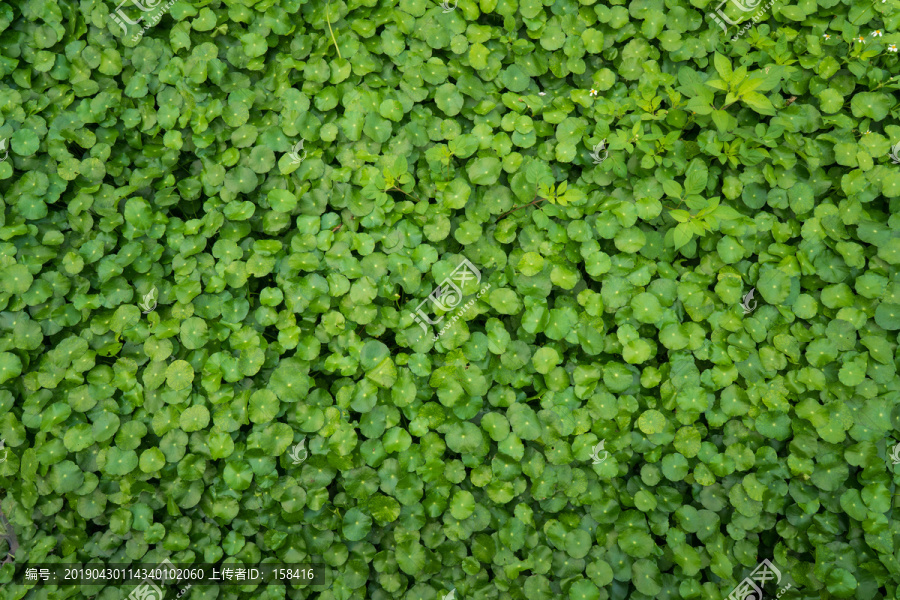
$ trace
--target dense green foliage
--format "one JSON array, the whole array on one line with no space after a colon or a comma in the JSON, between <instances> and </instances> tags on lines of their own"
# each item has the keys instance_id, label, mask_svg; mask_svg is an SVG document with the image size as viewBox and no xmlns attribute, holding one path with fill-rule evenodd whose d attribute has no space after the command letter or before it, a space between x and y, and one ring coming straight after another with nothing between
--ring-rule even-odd
<instances>
[{"instance_id":1,"label":"dense green foliage","mask_svg":"<svg viewBox=\"0 0 900 600\"><path fill-rule=\"evenodd\" d=\"M900 304L900 168L888 156L898 142L899 0L784 0L755 16L730 3L722 11L739 24L724 32L708 17L718 6L701 0L463 0L445 9L429 0L207 0L161 4L125 33L109 16L117 5L99 0L13 0L0 6L0 195L0 431L9 455L0 465L3 511L17 534L16 564L44 561L319 562L332 566L329 584L306 589L193 587L188 598L436 600L453 589L458 600L722 599L765 558L793 588L781 598L894 598L900 578L895 470L889 455L900 430L900 378L896 375ZM462 289L469 308L424 331L413 313L465 258L482 273ZM0 598L125 598L126 588L16 585L9 563L0 569ZM123 13L136 20L141 11L129 0Z\"/></svg>"}]
</instances>

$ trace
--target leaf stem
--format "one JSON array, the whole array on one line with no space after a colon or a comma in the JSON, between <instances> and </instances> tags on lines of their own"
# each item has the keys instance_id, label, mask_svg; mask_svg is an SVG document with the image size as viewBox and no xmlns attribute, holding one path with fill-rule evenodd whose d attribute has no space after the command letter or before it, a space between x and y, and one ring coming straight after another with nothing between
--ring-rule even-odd
<instances>
[{"instance_id":1,"label":"leaf stem","mask_svg":"<svg viewBox=\"0 0 900 600\"><path fill-rule=\"evenodd\" d=\"M402 193L416 201L419 202L419 199L406 192L400 188L396 186L393 186L393 187L386 189L385 192L396 191L398 191Z\"/></svg>"},{"instance_id":2,"label":"leaf stem","mask_svg":"<svg viewBox=\"0 0 900 600\"><path fill-rule=\"evenodd\" d=\"M504 213L497 219L498 221L506 216L511 213L523 208L537 204L547 199L545 198L539 198L535 195L535 200L528 204L519 206L512 209Z\"/></svg>"},{"instance_id":3,"label":"leaf stem","mask_svg":"<svg viewBox=\"0 0 900 600\"><path fill-rule=\"evenodd\" d=\"M330 7L330 0L326 5L326 19L331 36L332 40L334 44L339 57L342 59L342 57L334 35L333 30L331 26L328 8Z\"/></svg>"}]
</instances>

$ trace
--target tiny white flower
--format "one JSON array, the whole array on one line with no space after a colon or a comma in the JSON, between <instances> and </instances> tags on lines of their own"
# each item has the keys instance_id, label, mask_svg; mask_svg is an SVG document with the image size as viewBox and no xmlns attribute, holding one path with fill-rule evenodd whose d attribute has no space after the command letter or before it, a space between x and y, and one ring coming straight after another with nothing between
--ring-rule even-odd
<instances>
[{"instance_id":1,"label":"tiny white flower","mask_svg":"<svg viewBox=\"0 0 900 600\"><path fill-rule=\"evenodd\" d=\"M543 96L547 94L544 92L539 92L539 96Z\"/></svg>"},{"instance_id":2,"label":"tiny white flower","mask_svg":"<svg viewBox=\"0 0 900 600\"><path fill-rule=\"evenodd\" d=\"M831 38L830 34L823 34L823 37L827 40Z\"/></svg>"},{"instance_id":3,"label":"tiny white flower","mask_svg":"<svg viewBox=\"0 0 900 600\"><path fill-rule=\"evenodd\" d=\"M598 94L597 90L593 89L591 89L590 92L590 96L597 96Z\"/></svg>"},{"instance_id":4,"label":"tiny white flower","mask_svg":"<svg viewBox=\"0 0 900 600\"><path fill-rule=\"evenodd\" d=\"M897 52L898 50L896 44L890 44L888 48L888 51L893 52Z\"/></svg>"},{"instance_id":5,"label":"tiny white flower","mask_svg":"<svg viewBox=\"0 0 900 600\"><path fill-rule=\"evenodd\" d=\"M857 39L858 42L862 43L866 42L865 41L864 37L860 36Z\"/></svg>"},{"instance_id":6,"label":"tiny white flower","mask_svg":"<svg viewBox=\"0 0 900 600\"><path fill-rule=\"evenodd\" d=\"M879 37L883 36L883 34L881 30L874 30L871 35L874 37Z\"/></svg>"}]
</instances>

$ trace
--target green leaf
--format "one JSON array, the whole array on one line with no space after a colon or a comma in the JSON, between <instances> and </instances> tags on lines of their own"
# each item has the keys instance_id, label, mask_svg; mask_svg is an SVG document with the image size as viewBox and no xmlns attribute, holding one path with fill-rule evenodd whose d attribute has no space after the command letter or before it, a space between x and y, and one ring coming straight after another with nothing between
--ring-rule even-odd
<instances>
[{"instance_id":1,"label":"green leaf","mask_svg":"<svg viewBox=\"0 0 900 600\"><path fill-rule=\"evenodd\" d=\"M852 112L855 117L864 117L879 121L883 120L887 115L892 105L892 103L889 95L882 92L860 92L853 96L850 104Z\"/></svg>"},{"instance_id":2,"label":"green leaf","mask_svg":"<svg viewBox=\"0 0 900 600\"><path fill-rule=\"evenodd\" d=\"M295 195L288 191L275 189L270 191L268 195L268 202L272 209L279 212L290 213L296 208L298 201Z\"/></svg>"},{"instance_id":3,"label":"green leaf","mask_svg":"<svg viewBox=\"0 0 900 600\"><path fill-rule=\"evenodd\" d=\"M54 491L59 494L63 494L75 491L80 488L84 481L84 474L76 464L69 460L65 460L56 464L52 467L48 476L48 480Z\"/></svg>"},{"instance_id":4,"label":"green leaf","mask_svg":"<svg viewBox=\"0 0 900 600\"><path fill-rule=\"evenodd\" d=\"M764 115L772 115L776 114L775 108L769 99L765 96L757 92L750 92L741 97L742 101L758 113Z\"/></svg>"},{"instance_id":5,"label":"green leaf","mask_svg":"<svg viewBox=\"0 0 900 600\"><path fill-rule=\"evenodd\" d=\"M116 447L112 447L107 450L105 472L114 476L123 476L128 474L134 470L138 465L138 455L132 450L121 450Z\"/></svg>"},{"instance_id":6,"label":"green leaf","mask_svg":"<svg viewBox=\"0 0 900 600\"><path fill-rule=\"evenodd\" d=\"M5 383L18 377L22 374L23 365L20 358L15 354L8 352L0 352L0 384Z\"/></svg>"},{"instance_id":7,"label":"green leaf","mask_svg":"<svg viewBox=\"0 0 900 600\"><path fill-rule=\"evenodd\" d=\"M186 432L190 432L199 431L205 428L209 424L210 418L209 410L205 406L199 405L188 407L181 415L179 421L180 428Z\"/></svg>"},{"instance_id":8,"label":"green leaf","mask_svg":"<svg viewBox=\"0 0 900 600\"><path fill-rule=\"evenodd\" d=\"M693 230L688 222L680 224L673 229L673 239L676 250L686 245L693 237Z\"/></svg>"},{"instance_id":9,"label":"green leaf","mask_svg":"<svg viewBox=\"0 0 900 600\"><path fill-rule=\"evenodd\" d=\"M498 159L491 157L478 158L471 162L467 170L468 177L473 184L480 185L491 185L497 182L501 171L501 164Z\"/></svg>"},{"instance_id":10,"label":"green leaf","mask_svg":"<svg viewBox=\"0 0 900 600\"><path fill-rule=\"evenodd\" d=\"M343 518L342 532L345 538L352 541L359 541L365 539L372 527L373 519L367 514L358 508L350 508L344 515Z\"/></svg>"},{"instance_id":11,"label":"green leaf","mask_svg":"<svg viewBox=\"0 0 900 600\"><path fill-rule=\"evenodd\" d=\"M258 390L252 393L250 400L249 415L250 421L254 423L264 423L272 421L278 414L280 410L280 403L276 395L271 390Z\"/></svg>"},{"instance_id":12,"label":"green leaf","mask_svg":"<svg viewBox=\"0 0 900 600\"><path fill-rule=\"evenodd\" d=\"M540 422L535 412L528 406L521 404L513 404L507 411L507 417L514 433L523 440L534 440L539 438L542 430Z\"/></svg>"},{"instance_id":13,"label":"green leaf","mask_svg":"<svg viewBox=\"0 0 900 600\"><path fill-rule=\"evenodd\" d=\"M713 57L716 70L721 78L726 82L730 82L732 77L732 68L731 61L726 57L716 52Z\"/></svg>"},{"instance_id":14,"label":"green leaf","mask_svg":"<svg viewBox=\"0 0 900 600\"><path fill-rule=\"evenodd\" d=\"M553 348L540 348L532 357L532 361L537 371L542 374L548 374L559 362L559 355Z\"/></svg>"},{"instance_id":15,"label":"green leaf","mask_svg":"<svg viewBox=\"0 0 900 600\"><path fill-rule=\"evenodd\" d=\"M169 387L174 390L182 390L190 387L194 378L194 371L192 366L187 361L181 360L176 360L167 366L166 371L166 382Z\"/></svg>"},{"instance_id":16,"label":"green leaf","mask_svg":"<svg viewBox=\"0 0 900 600\"><path fill-rule=\"evenodd\" d=\"M756 287L767 304L775 306L782 304L788 297L790 293L791 283L790 278L780 270L772 268L761 274Z\"/></svg>"},{"instance_id":17,"label":"green leaf","mask_svg":"<svg viewBox=\"0 0 900 600\"><path fill-rule=\"evenodd\" d=\"M708 179L708 170L706 166L702 161L695 159L691 163L686 172L684 190L686 194L699 194L706 188Z\"/></svg>"},{"instance_id":18,"label":"green leaf","mask_svg":"<svg viewBox=\"0 0 900 600\"><path fill-rule=\"evenodd\" d=\"M666 423L665 416L660 412L656 410L647 410L639 418L637 423L642 432L646 434L653 434L660 433L664 430Z\"/></svg>"},{"instance_id":19,"label":"green leaf","mask_svg":"<svg viewBox=\"0 0 900 600\"><path fill-rule=\"evenodd\" d=\"M892 331L896 330L900 330L900 304L886 303L881 303L876 308L874 317L877 324L884 329ZM2 367L0 367L0 372L2 372ZM1 364L3 359L0 359Z\"/></svg>"}]
</instances>

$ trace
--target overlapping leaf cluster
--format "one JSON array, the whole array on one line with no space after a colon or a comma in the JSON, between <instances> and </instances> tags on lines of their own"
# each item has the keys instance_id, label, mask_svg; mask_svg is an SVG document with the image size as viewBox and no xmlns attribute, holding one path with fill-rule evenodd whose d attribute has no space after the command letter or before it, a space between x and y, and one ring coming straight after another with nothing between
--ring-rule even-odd
<instances>
[{"instance_id":1,"label":"overlapping leaf cluster","mask_svg":"<svg viewBox=\"0 0 900 600\"><path fill-rule=\"evenodd\" d=\"M136 42L108 18L117 5L99 0L15 0L0 6L0 134L10 152L0 165L0 433L10 453L0 467L4 511L18 536L17 564L46 560L322 562L331 567L330 584L306 589L194 587L191 598L433 600L453 589L462 599L721 599L765 557L793 587L783 598L893 598L900 578L894 469L887 454L900 428L897 334L900 326L900 169L887 155L899 140L897 3L826 0L777 3L736 40L706 18L716 3L659 0L600 3L590 0L463 0L450 12L427 1L215 0L176 3ZM467 299L490 282L489 290L436 341L413 320L413 312L465 257L483 273L463 290ZM57 588L3 584L3 598L122 598L116 586ZM302 440L310 456L295 466L288 451ZM759 306L746 315L741 301L753 287ZM590 153L604 139L608 154L599 166ZM731 20L752 17L728 5ZM302 162L290 155L304 141Z\"/></svg>"}]
</instances>

